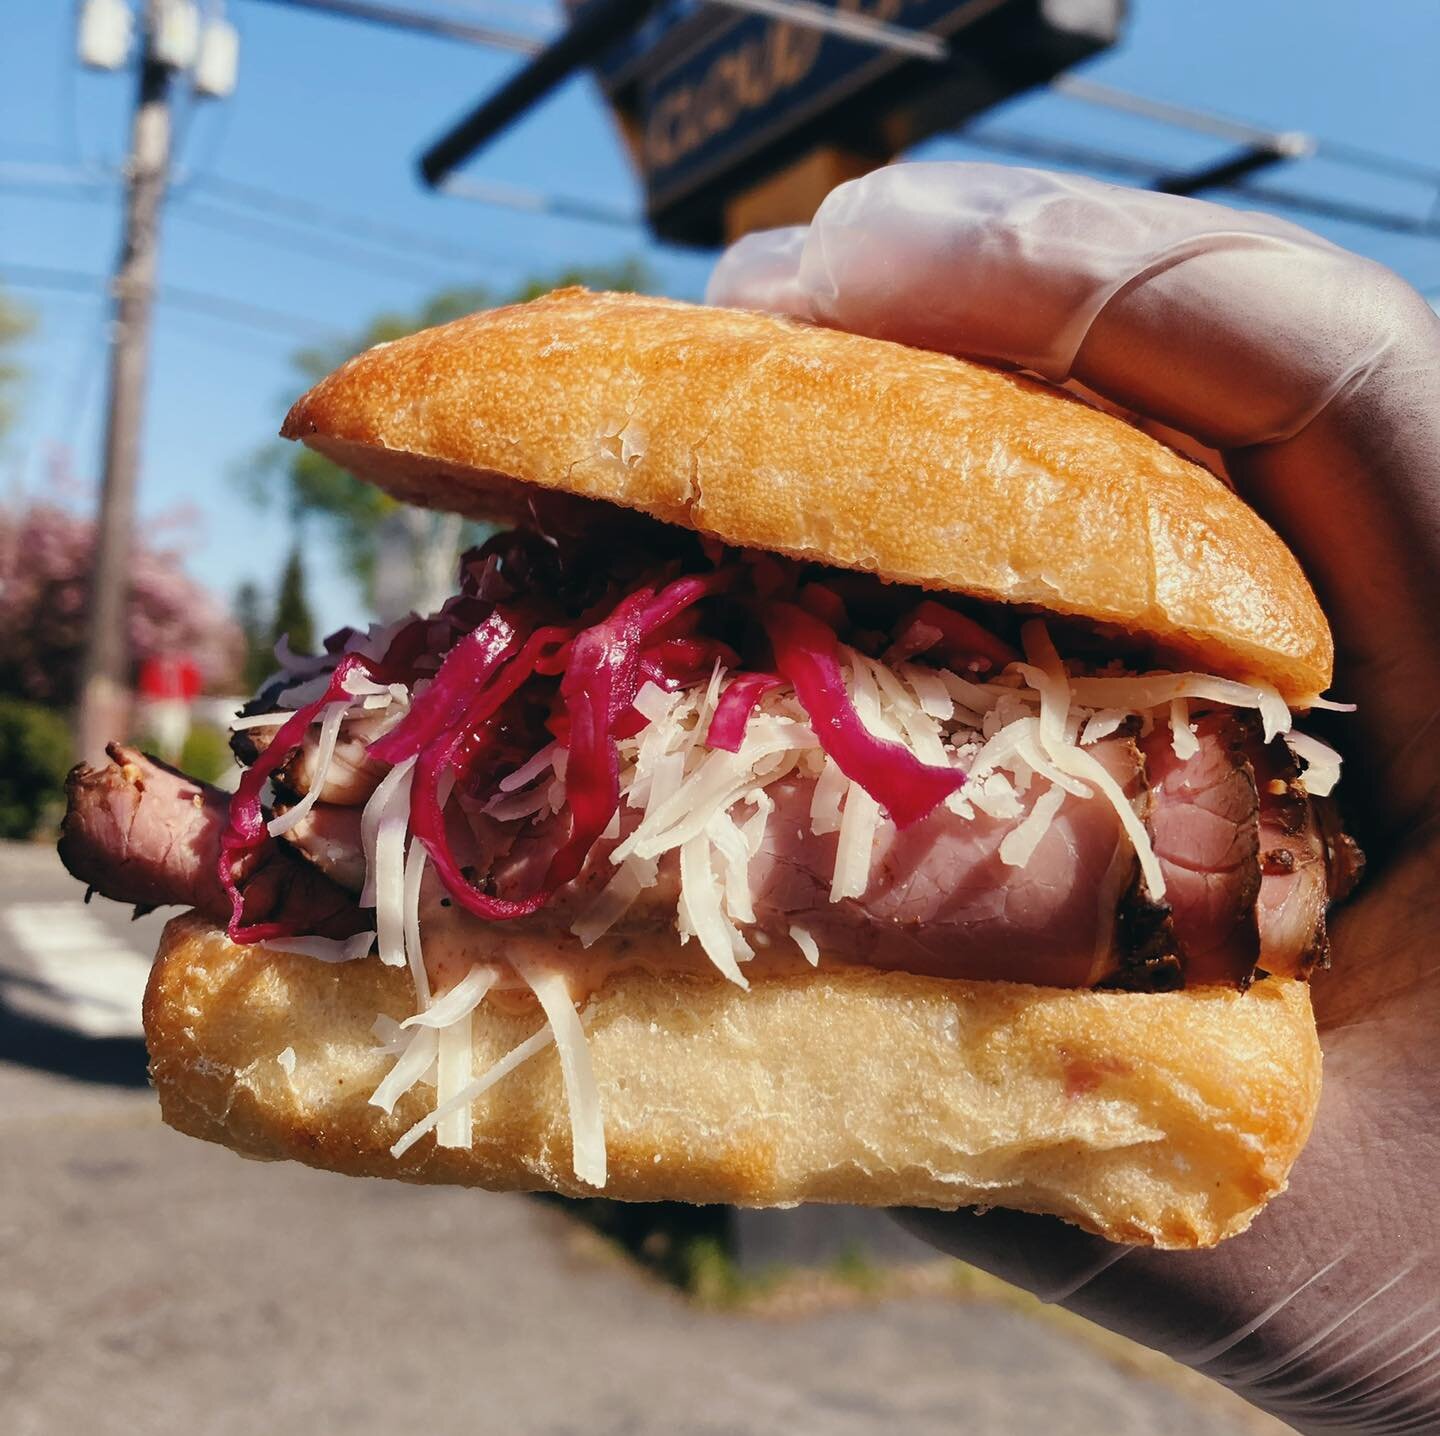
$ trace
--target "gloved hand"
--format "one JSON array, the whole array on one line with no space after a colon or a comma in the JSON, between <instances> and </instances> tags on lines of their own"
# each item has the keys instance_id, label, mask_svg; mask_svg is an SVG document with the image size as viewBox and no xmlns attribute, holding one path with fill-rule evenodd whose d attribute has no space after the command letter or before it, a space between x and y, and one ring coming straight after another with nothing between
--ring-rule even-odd
<instances>
[{"instance_id":1,"label":"gloved hand","mask_svg":"<svg viewBox=\"0 0 1440 1436\"><path fill-rule=\"evenodd\" d=\"M1440 1433L1440 318L1393 272L1268 215L1018 168L960 163L894 165L836 189L808 227L746 237L721 258L706 296L715 303L779 310L840 328L1032 370L1058 383L1069 380L1222 450L1230 478L1299 555L1332 621L1339 651L1335 693L1361 706L1327 731L1348 758L1339 796L1371 862L1358 897L1332 916L1333 968L1313 981L1325 1057L1324 1092L1314 1134L1284 1194L1242 1235L1207 1253L1167 1253L1113 1246L1054 1220L1006 1212L911 1213L909 1223L938 1246L1199 1368L1305 1432Z\"/></svg>"}]
</instances>

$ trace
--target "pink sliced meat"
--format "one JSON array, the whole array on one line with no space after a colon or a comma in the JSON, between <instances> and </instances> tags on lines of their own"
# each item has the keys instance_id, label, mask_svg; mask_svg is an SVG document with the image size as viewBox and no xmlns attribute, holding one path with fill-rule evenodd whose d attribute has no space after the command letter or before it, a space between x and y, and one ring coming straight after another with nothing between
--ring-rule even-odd
<instances>
[{"instance_id":1,"label":"pink sliced meat","mask_svg":"<svg viewBox=\"0 0 1440 1436\"><path fill-rule=\"evenodd\" d=\"M1175 939L1188 984L1244 983L1254 970L1261 948L1257 901L1260 888L1258 807L1255 776L1245 753L1245 728L1230 715L1206 715L1195 724L1199 750L1186 760L1176 757L1169 725L1160 725L1142 742L1152 799L1148 828L1165 881Z\"/></svg>"},{"instance_id":2,"label":"pink sliced meat","mask_svg":"<svg viewBox=\"0 0 1440 1436\"><path fill-rule=\"evenodd\" d=\"M1249 747L1259 793L1259 861L1262 878L1258 906L1262 939L1261 968L1277 975L1306 976L1315 965L1324 965L1329 958L1325 916L1328 894L1326 847L1313 804L1299 784L1297 764L1283 742L1265 746L1253 741ZM1359 852L1350 842L1346 854Z\"/></svg>"},{"instance_id":3,"label":"pink sliced meat","mask_svg":"<svg viewBox=\"0 0 1440 1436\"><path fill-rule=\"evenodd\" d=\"M67 778L68 807L58 848L63 864L76 877L105 896L145 909L172 904L192 906L222 925L230 916L230 902L218 880L219 841L227 820L229 795L137 751L112 743L109 764L96 770L79 764ZM330 937L346 937L366 927L352 894L299 857L288 844L267 843L236 876L246 899L245 914L247 922L285 921L300 932Z\"/></svg>"},{"instance_id":4,"label":"pink sliced meat","mask_svg":"<svg viewBox=\"0 0 1440 1436\"><path fill-rule=\"evenodd\" d=\"M942 806L901 833L886 821L879 829L868 885L861 897L828 901L838 835L812 835L809 820L810 784L789 780L770 789L776 803L762 849L750 866L757 924L781 939L795 925L807 931L825 952L883 967L941 976L1008 980L1062 986L1087 986L1115 975L1119 964L1114 938L1116 907L1133 876L1134 858L1110 804L1068 795L1024 868L1005 864L1000 845L1021 819L999 819L978 811L968 820ZM1145 793L1140 757L1133 743L1116 739L1092 750L1139 803ZM1046 785L1038 780L1020 800L1027 815Z\"/></svg>"},{"instance_id":5,"label":"pink sliced meat","mask_svg":"<svg viewBox=\"0 0 1440 1436\"><path fill-rule=\"evenodd\" d=\"M1039 779L1021 796L1020 818L958 817L942 805L903 833L882 821L862 896L828 901L838 837L810 831L811 782L791 777L769 786L775 807L750 872L757 946L792 943L791 927L802 929L832 956L916 973L1070 986L1173 987L1183 981L1245 983L1255 967L1304 973L1324 952L1325 857L1346 851L1339 838L1324 840L1285 750L1266 749L1231 719L1206 719L1199 723L1200 752L1185 763L1175 759L1165 730L1143 744L1118 736L1089 748L1123 787L1150 827L1168 884L1165 904L1150 902L1117 815L1105 800L1067 796L1024 867L1004 863L999 848L1048 785ZM187 903L222 921L229 913L214 872L227 797L130 750L115 749L110 767L73 773L62 853L72 872L108 895L140 904ZM341 937L370 924L355 902L361 881L358 808L320 804L283 841L266 844L243 880L250 920L284 920L300 932ZM498 823L462 792L446 816L462 867L500 896L522 897L540 883L569 829L563 815L538 825ZM540 913L492 928L495 941L565 932L609 879L614 838L599 843L580 874ZM616 939L667 930L674 924L679 882L675 854L662 859L657 881L611 933ZM626 807L620 831L627 834L639 817Z\"/></svg>"},{"instance_id":6,"label":"pink sliced meat","mask_svg":"<svg viewBox=\"0 0 1440 1436\"><path fill-rule=\"evenodd\" d=\"M363 806L385 773L387 765L368 756L365 746L378 735L383 719L384 714L348 719L342 726L319 798L321 802L344 806ZM299 797L307 794L318 778L319 728L317 724L311 728L304 741L276 772L276 781ZM258 727L237 731L232 741L232 748L241 762L248 766L268 747L278 729Z\"/></svg>"},{"instance_id":7,"label":"pink sliced meat","mask_svg":"<svg viewBox=\"0 0 1440 1436\"><path fill-rule=\"evenodd\" d=\"M294 825L280 835L295 851L352 894L360 894L366 881L361 829L363 808L318 802ZM446 811L451 845L462 865L474 872L499 873L518 837L515 825L505 826L485 817L478 809L461 798Z\"/></svg>"},{"instance_id":8,"label":"pink sliced meat","mask_svg":"<svg viewBox=\"0 0 1440 1436\"><path fill-rule=\"evenodd\" d=\"M361 808L318 802L295 825L283 832L283 838L299 854L308 860L339 885L358 894L364 887L365 867L361 833Z\"/></svg>"},{"instance_id":9,"label":"pink sliced meat","mask_svg":"<svg viewBox=\"0 0 1440 1436\"><path fill-rule=\"evenodd\" d=\"M809 823L813 782L790 777L768 787L774 805L760 850L749 862L751 896L761 941L791 944L790 927L801 927L831 956L921 974L1079 986L1123 978L1132 950L1117 942L1117 908L1133 887L1137 864L1114 810L1105 802L1068 796L1024 869L1004 863L998 849L1020 818L960 817L942 806L901 833L886 821L878 828L869 882L860 898L828 900L839 835L815 835ZM515 925L516 930L563 932L585 910L613 871L607 855L639 819L633 810L623 809L620 836L597 845L581 874L547 908ZM554 823L522 838L492 873L493 886L501 896L520 897L541 880L564 823ZM678 857L673 851L660 860L657 884L645 890L612 934L627 937L673 925L679 893ZM1147 797L1140 755L1133 742L1116 739L1092 749L1143 810ZM1139 963L1139 986L1175 985L1175 964L1166 973ZM1026 814L1047 785L1038 779L1020 801Z\"/></svg>"}]
</instances>

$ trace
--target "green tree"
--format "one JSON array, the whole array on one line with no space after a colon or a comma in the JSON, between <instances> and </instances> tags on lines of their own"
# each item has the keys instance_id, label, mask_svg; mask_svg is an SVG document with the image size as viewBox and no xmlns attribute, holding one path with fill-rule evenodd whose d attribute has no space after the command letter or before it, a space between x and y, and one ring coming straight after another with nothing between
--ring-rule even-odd
<instances>
[{"instance_id":1,"label":"green tree","mask_svg":"<svg viewBox=\"0 0 1440 1436\"><path fill-rule=\"evenodd\" d=\"M235 616L244 637L245 651L242 673L242 681L246 692L254 692L275 667L272 646L262 608L262 594L257 584L246 580L237 588L234 607Z\"/></svg>"},{"instance_id":2,"label":"green tree","mask_svg":"<svg viewBox=\"0 0 1440 1436\"><path fill-rule=\"evenodd\" d=\"M282 637L286 638L292 652L309 654L317 652L313 619L305 592L305 577L300 543L297 539L291 549L281 576L272 628L273 642L278 643Z\"/></svg>"},{"instance_id":3,"label":"green tree","mask_svg":"<svg viewBox=\"0 0 1440 1436\"><path fill-rule=\"evenodd\" d=\"M15 391L24 372L21 366L6 357L6 352L31 332L34 325L33 316L12 301L4 291L0 289L0 438L3 438L13 423L16 413Z\"/></svg>"},{"instance_id":4,"label":"green tree","mask_svg":"<svg viewBox=\"0 0 1440 1436\"><path fill-rule=\"evenodd\" d=\"M337 544L346 567L359 582L368 602L375 603L377 563L385 521L389 519L416 559L411 566L421 593L428 586L423 580L440 567L450 580L455 549L466 535L454 518L411 511L373 486L357 480L318 453L298 445L276 443L263 450L253 464L252 492L263 502L282 496L295 519L318 518ZM558 274L531 278L510 294L498 295L482 287L457 287L438 293L413 313L388 312L377 315L364 329L333 344L307 348L292 356L301 383L312 385L357 352L498 303L522 302L563 286L580 284L597 289L633 291L650 287L650 276L641 262L630 260L613 266L568 269Z\"/></svg>"}]
</instances>

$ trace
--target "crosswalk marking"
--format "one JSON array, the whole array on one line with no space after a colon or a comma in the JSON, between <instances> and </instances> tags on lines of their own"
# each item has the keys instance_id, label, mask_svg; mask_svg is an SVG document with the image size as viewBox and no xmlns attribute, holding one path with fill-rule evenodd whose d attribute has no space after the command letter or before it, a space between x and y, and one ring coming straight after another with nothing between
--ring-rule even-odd
<instances>
[{"instance_id":1,"label":"crosswalk marking","mask_svg":"<svg viewBox=\"0 0 1440 1436\"><path fill-rule=\"evenodd\" d=\"M150 959L117 936L103 921L75 901L12 903L2 914L10 941L0 945L0 999L18 1014L94 1037L128 1037L141 1035L141 1000L151 964Z\"/></svg>"}]
</instances>

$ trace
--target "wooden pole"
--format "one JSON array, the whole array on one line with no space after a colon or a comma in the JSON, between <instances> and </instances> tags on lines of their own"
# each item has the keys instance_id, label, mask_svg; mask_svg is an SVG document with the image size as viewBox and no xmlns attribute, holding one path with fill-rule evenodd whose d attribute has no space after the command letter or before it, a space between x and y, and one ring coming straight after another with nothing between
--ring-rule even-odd
<instances>
[{"instance_id":1,"label":"wooden pole","mask_svg":"<svg viewBox=\"0 0 1440 1436\"><path fill-rule=\"evenodd\" d=\"M101 491L91 585L88 635L82 670L76 729L76 756L92 762L100 759L107 739L124 737L129 697L129 660L126 617L151 319L158 264L161 213L167 186L171 151L170 72L154 51L162 0L146 0L139 79L131 132L131 148L125 172L126 195L122 244L112 282L113 311Z\"/></svg>"}]
</instances>

